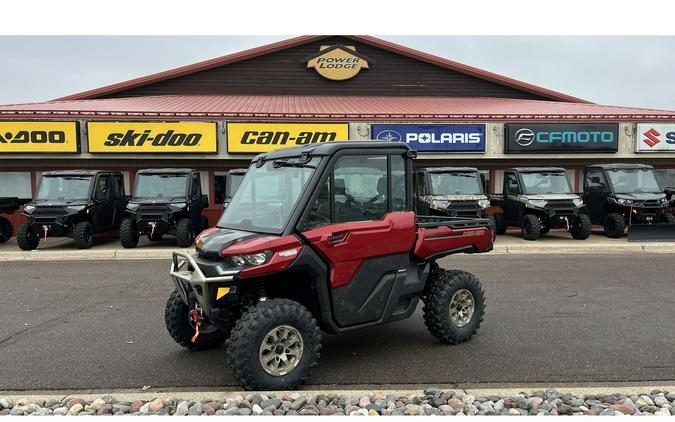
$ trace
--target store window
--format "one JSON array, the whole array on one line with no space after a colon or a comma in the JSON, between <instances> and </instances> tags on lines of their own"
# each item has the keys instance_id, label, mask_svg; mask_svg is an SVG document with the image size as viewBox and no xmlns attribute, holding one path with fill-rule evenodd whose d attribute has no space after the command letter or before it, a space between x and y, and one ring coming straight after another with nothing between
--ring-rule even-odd
<instances>
[{"instance_id":1,"label":"store window","mask_svg":"<svg viewBox=\"0 0 675 422\"><path fill-rule=\"evenodd\" d=\"M655 173L658 180L662 187L666 188L667 187L675 188L675 169L655 169Z\"/></svg>"},{"instance_id":2,"label":"store window","mask_svg":"<svg viewBox=\"0 0 675 422\"><path fill-rule=\"evenodd\" d=\"M0 172L0 197L32 198L31 177L30 172Z\"/></svg>"},{"instance_id":3,"label":"store window","mask_svg":"<svg viewBox=\"0 0 675 422\"><path fill-rule=\"evenodd\" d=\"M480 178L481 176L481 181L483 188L483 192L486 193L490 193L491 191L490 185L491 181L490 174L490 170L479 170Z\"/></svg>"},{"instance_id":4,"label":"store window","mask_svg":"<svg viewBox=\"0 0 675 422\"><path fill-rule=\"evenodd\" d=\"M113 175L113 193L115 197L122 197L125 195L124 180L122 175Z\"/></svg>"}]
</instances>

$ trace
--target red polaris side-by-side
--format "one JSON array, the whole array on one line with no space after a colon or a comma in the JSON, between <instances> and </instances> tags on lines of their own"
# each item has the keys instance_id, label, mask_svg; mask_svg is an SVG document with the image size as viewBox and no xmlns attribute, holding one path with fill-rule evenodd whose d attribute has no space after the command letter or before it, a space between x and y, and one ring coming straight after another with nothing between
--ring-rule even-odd
<instances>
[{"instance_id":1,"label":"red polaris side-by-side","mask_svg":"<svg viewBox=\"0 0 675 422\"><path fill-rule=\"evenodd\" d=\"M489 219L419 216L413 211L412 188L412 161L416 155L405 144L348 141L281 149L255 157L234 197L215 228L207 230L197 238L195 255L174 252L171 275L176 287L166 306L166 325L175 342L195 351L226 343L227 360L235 377L245 389L293 389L301 385L318 362L321 337L320 332L337 333L411 317L421 299L424 304L424 321L431 334L447 344L466 342L479 329L485 304L484 292L478 279L465 271L440 269L435 260L451 254L491 251L495 230Z\"/></svg>"}]
</instances>

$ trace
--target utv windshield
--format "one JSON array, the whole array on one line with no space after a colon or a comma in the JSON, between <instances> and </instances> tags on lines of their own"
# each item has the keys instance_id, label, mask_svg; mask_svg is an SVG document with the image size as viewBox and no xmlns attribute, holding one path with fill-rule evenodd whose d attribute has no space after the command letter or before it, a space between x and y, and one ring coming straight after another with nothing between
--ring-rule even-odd
<instances>
[{"instance_id":1,"label":"utv windshield","mask_svg":"<svg viewBox=\"0 0 675 422\"><path fill-rule=\"evenodd\" d=\"M431 193L434 195L478 195L483 193L482 185L479 173L475 172L449 172L445 173L430 173L431 185Z\"/></svg>"},{"instance_id":2,"label":"utv windshield","mask_svg":"<svg viewBox=\"0 0 675 422\"><path fill-rule=\"evenodd\" d=\"M524 186L524 193L529 195L548 194L563 194L572 193L571 187L565 173L563 172L523 172L521 175Z\"/></svg>"},{"instance_id":3,"label":"utv windshield","mask_svg":"<svg viewBox=\"0 0 675 422\"><path fill-rule=\"evenodd\" d=\"M89 191L93 176L42 176L36 199L37 200L49 200L62 201L85 200L89 198Z\"/></svg>"},{"instance_id":4,"label":"utv windshield","mask_svg":"<svg viewBox=\"0 0 675 422\"><path fill-rule=\"evenodd\" d=\"M138 174L136 178L134 193L134 198L139 199L158 199L185 198L187 190L187 182L188 174Z\"/></svg>"},{"instance_id":5,"label":"utv windshield","mask_svg":"<svg viewBox=\"0 0 675 422\"><path fill-rule=\"evenodd\" d=\"M611 184L614 189L614 193L659 193L662 191L652 169L612 169L607 171Z\"/></svg>"},{"instance_id":6,"label":"utv windshield","mask_svg":"<svg viewBox=\"0 0 675 422\"><path fill-rule=\"evenodd\" d=\"M251 166L218 223L218 227L238 229L248 231L272 233L278 233L282 232L288 220L309 180L315 171L320 159L315 157L306 162L302 163L286 159L281 160L267 161L259 168L255 162Z\"/></svg>"}]
</instances>

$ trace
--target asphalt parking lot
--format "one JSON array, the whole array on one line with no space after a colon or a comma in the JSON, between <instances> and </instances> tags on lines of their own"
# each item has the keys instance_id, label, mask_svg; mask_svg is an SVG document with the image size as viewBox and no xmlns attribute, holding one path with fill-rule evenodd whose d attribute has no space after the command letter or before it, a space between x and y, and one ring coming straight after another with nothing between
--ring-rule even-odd
<instances>
[{"instance_id":1,"label":"asphalt parking lot","mask_svg":"<svg viewBox=\"0 0 675 422\"><path fill-rule=\"evenodd\" d=\"M408 320L337 336L325 335L320 364L309 383L324 385L572 382L675 381L675 332L672 327L675 316L675 266L667 254L643 254L636 258L633 254L503 255L456 256L444 259L443 266L472 271L482 279L488 298L485 320L476 338L460 346L443 346L427 333L419 311ZM195 354L182 349L169 338L163 324L164 304L173 286L167 276L168 262L163 260L79 262L0 262L0 390L137 388L143 386L189 388L201 387L224 388L236 386L225 361L223 348Z\"/></svg>"}]
</instances>

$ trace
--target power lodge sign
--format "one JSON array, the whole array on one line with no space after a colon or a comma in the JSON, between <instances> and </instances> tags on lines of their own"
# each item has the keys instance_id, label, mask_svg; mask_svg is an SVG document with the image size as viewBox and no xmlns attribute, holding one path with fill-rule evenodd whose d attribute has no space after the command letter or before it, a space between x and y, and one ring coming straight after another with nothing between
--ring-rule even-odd
<instances>
[{"instance_id":1,"label":"power lodge sign","mask_svg":"<svg viewBox=\"0 0 675 422\"><path fill-rule=\"evenodd\" d=\"M319 53L308 57L303 60L307 63L307 69L315 69L318 74L327 79L337 81L347 80L355 76L363 69L369 69L369 62L374 64L374 61L357 52L354 46L335 45L331 46L325 45L320 47Z\"/></svg>"},{"instance_id":2,"label":"power lodge sign","mask_svg":"<svg viewBox=\"0 0 675 422\"><path fill-rule=\"evenodd\" d=\"M0 154L5 153L79 153L79 127L77 122L33 121L1 121L0 126Z\"/></svg>"},{"instance_id":3,"label":"power lodge sign","mask_svg":"<svg viewBox=\"0 0 675 422\"><path fill-rule=\"evenodd\" d=\"M257 153L268 152L280 148L336 141L349 139L349 128L348 123L307 124L303 123L227 123L227 147L229 153Z\"/></svg>"},{"instance_id":4,"label":"power lodge sign","mask_svg":"<svg viewBox=\"0 0 675 422\"><path fill-rule=\"evenodd\" d=\"M174 123L160 122L88 122L87 127L89 152L94 153L200 153L204 154L217 153L217 128L215 122L178 122Z\"/></svg>"}]
</instances>

